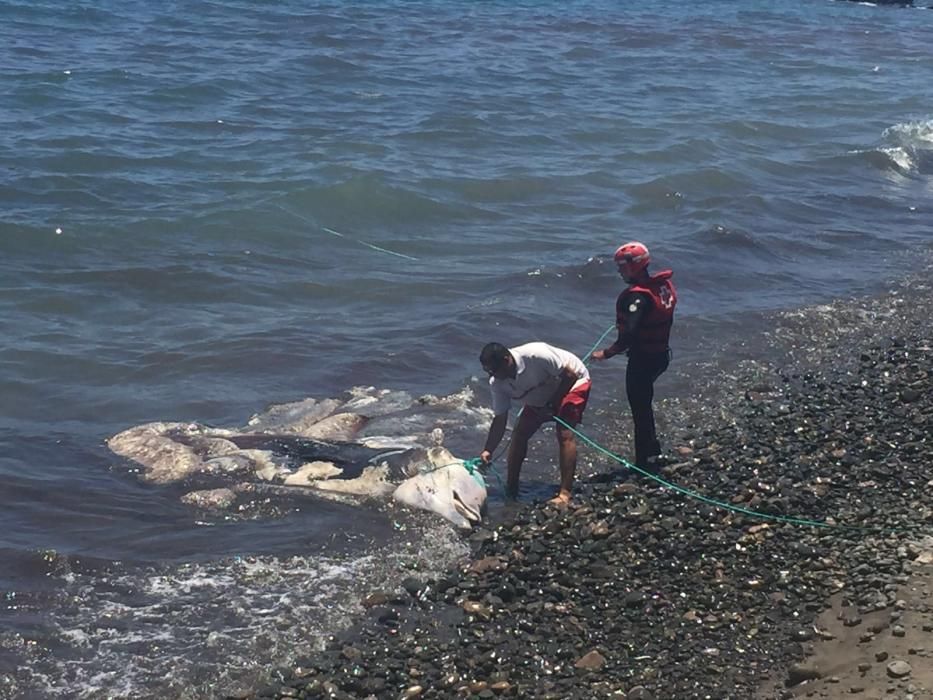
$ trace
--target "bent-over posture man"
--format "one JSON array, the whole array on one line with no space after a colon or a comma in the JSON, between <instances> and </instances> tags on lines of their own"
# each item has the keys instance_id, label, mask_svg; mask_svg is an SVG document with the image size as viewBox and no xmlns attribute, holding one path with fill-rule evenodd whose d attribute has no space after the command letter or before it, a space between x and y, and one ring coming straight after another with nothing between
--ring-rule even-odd
<instances>
[{"instance_id":1,"label":"bent-over posture man","mask_svg":"<svg viewBox=\"0 0 933 700\"><path fill-rule=\"evenodd\" d=\"M652 274L647 270L650 259L648 250L641 242L630 242L619 247L614 255L619 274L628 285L616 299L616 320L619 332L617 340L607 348L593 352L591 357L598 362L627 351L626 392L634 423L635 465L652 473L658 473L657 457L662 453L657 437L653 408L654 382L669 367L670 357L669 339L677 297L671 278L671 269Z\"/></svg>"},{"instance_id":2,"label":"bent-over posture man","mask_svg":"<svg viewBox=\"0 0 933 700\"><path fill-rule=\"evenodd\" d=\"M518 400L524 403L513 431L508 451L506 497L517 499L520 469L527 453L527 442L541 425L557 416L571 426L579 425L587 403L591 384L588 370L580 359L568 351L540 342L532 342L509 349L498 343L488 343L481 352L480 360L485 371L489 374L494 416L480 457L484 463L489 463L505 432L512 401ZM559 446L560 478L559 494L549 502L563 505L570 501L576 463L577 451L574 433L558 423L556 429Z\"/></svg>"}]
</instances>

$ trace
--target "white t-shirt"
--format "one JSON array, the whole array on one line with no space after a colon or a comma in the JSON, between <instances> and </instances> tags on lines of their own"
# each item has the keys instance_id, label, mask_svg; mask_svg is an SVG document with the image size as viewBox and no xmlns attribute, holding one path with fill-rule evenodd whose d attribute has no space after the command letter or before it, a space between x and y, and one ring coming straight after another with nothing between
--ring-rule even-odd
<instances>
[{"instance_id":1,"label":"white t-shirt","mask_svg":"<svg viewBox=\"0 0 933 700\"><path fill-rule=\"evenodd\" d=\"M560 372L566 365L576 373L578 378L570 390L590 380L589 373L586 367L578 357L569 352L542 342L532 342L509 349L516 362L516 378L499 379L491 376L489 381L491 390L493 412L497 416L507 413L513 400L519 400L530 406L543 407L552 397L560 382Z\"/></svg>"}]
</instances>

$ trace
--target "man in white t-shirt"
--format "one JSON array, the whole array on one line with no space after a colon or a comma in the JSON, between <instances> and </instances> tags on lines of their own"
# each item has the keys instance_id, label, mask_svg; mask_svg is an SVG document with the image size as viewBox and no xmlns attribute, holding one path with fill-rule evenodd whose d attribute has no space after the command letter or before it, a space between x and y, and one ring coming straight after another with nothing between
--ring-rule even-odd
<instances>
[{"instance_id":1,"label":"man in white t-shirt","mask_svg":"<svg viewBox=\"0 0 933 700\"><path fill-rule=\"evenodd\" d=\"M517 399L524 404L513 432L508 451L506 497L517 498L520 470L527 453L527 442L541 425L557 416L571 426L579 425L587 403L591 384L588 370L580 359L568 351L540 342L533 342L509 349L498 343L489 343L482 350L480 360L485 371L489 374L494 416L480 459L489 464L492 454L503 438L512 401ZM560 490L551 503L564 505L570 501L576 463L577 450L574 433L558 422L556 429L559 446L560 472Z\"/></svg>"}]
</instances>

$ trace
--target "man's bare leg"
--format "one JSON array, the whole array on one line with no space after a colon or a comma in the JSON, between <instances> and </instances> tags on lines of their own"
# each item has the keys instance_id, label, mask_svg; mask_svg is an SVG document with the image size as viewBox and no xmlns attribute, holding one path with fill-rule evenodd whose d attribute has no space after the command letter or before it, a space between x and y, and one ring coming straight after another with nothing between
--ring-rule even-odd
<instances>
[{"instance_id":1,"label":"man's bare leg","mask_svg":"<svg viewBox=\"0 0 933 700\"><path fill-rule=\"evenodd\" d=\"M540 426L541 422L531 410L523 410L513 430L508 452L507 463L506 497L510 499L517 499L519 487L519 476L521 468L527 454L528 441Z\"/></svg>"},{"instance_id":2,"label":"man's bare leg","mask_svg":"<svg viewBox=\"0 0 933 700\"><path fill-rule=\"evenodd\" d=\"M516 428L509 445L507 464L506 497L510 499L517 499L518 494L520 470L527 453L527 444L530 436L524 434Z\"/></svg>"},{"instance_id":3,"label":"man's bare leg","mask_svg":"<svg viewBox=\"0 0 933 700\"><path fill-rule=\"evenodd\" d=\"M574 434L568 429L562 426L557 426L557 436L559 444L560 478L560 487L558 495L548 502L555 505L563 505L570 502L577 458L577 447Z\"/></svg>"}]
</instances>

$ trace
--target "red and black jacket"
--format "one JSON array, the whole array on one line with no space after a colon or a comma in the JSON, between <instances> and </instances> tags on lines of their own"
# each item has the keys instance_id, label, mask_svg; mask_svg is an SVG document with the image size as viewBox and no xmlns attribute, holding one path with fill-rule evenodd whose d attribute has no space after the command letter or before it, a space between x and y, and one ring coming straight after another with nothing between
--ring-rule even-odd
<instances>
[{"instance_id":1,"label":"red and black jacket","mask_svg":"<svg viewBox=\"0 0 933 700\"><path fill-rule=\"evenodd\" d=\"M649 276L647 280L633 284L624 290L619 296L616 303L616 317L619 330L619 338L610 349L609 356L627 350L631 353L648 354L667 352L669 348L669 339L677 297L676 290L671 280L672 270L665 270ZM626 321L629 316L628 310L634 295L642 295L649 300L649 304L632 328L626 328Z\"/></svg>"}]
</instances>

